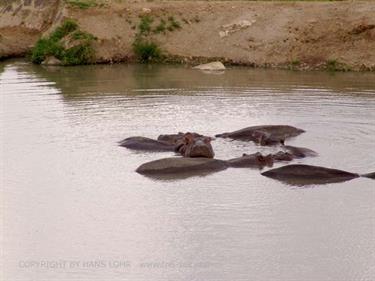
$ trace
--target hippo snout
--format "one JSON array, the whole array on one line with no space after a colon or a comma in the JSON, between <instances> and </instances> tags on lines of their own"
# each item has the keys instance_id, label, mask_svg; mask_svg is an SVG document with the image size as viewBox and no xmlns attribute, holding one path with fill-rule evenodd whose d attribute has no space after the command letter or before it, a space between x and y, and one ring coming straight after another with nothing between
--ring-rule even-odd
<instances>
[{"instance_id":1,"label":"hippo snout","mask_svg":"<svg viewBox=\"0 0 375 281\"><path fill-rule=\"evenodd\" d=\"M212 158L214 157L214 153L211 145L208 145L202 141L197 141L193 147L191 149L189 153L190 157L201 157Z\"/></svg>"}]
</instances>

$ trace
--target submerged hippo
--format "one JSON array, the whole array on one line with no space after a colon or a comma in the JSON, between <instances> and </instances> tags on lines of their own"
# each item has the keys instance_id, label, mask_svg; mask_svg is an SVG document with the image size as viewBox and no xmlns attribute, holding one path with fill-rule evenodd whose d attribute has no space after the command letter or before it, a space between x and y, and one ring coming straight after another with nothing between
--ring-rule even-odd
<instances>
[{"instance_id":1,"label":"submerged hippo","mask_svg":"<svg viewBox=\"0 0 375 281\"><path fill-rule=\"evenodd\" d=\"M288 146L290 145L284 145L282 146L286 152L292 155L293 155L294 158L301 158L310 157L314 157L318 155L318 153L310 149L302 147Z\"/></svg>"},{"instance_id":2,"label":"submerged hippo","mask_svg":"<svg viewBox=\"0 0 375 281\"><path fill-rule=\"evenodd\" d=\"M292 161L295 157L291 154L288 152L278 151L280 152L278 152L274 154L272 154L272 156L273 160L278 162L279 161Z\"/></svg>"},{"instance_id":3,"label":"submerged hippo","mask_svg":"<svg viewBox=\"0 0 375 281\"><path fill-rule=\"evenodd\" d=\"M241 157L235 158L228 160L223 160L198 157L199 158L179 157L175 157L165 158L145 163L136 169L136 172L145 175L156 175L160 176L169 175L181 176L181 174L190 176L195 175L200 175L214 172L230 168L256 168L261 169L267 166L273 166L273 155L270 154L265 156L260 153L255 153L250 155L245 154Z\"/></svg>"},{"instance_id":4,"label":"submerged hippo","mask_svg":"<svg viewBox=\"0 0 375 281\"><path fill-rule=\"evenodd\" d=\"M322 184L342 182L357 178L361 176L359 174L335 169L328 168L317 166L297 164L289 165L267 171L262 173L262 175L268 177L284 182L291 184L299 185L316 184ZM375 173L361 175L365 177L373 178Z\"/></svg>"},{"instance_id":5,"label":"submerged hippo","mask_svg":"<svg viewBox=\"0 0 375 281\"><path fill-rule=\"evenodd\" d=\"M373 179L375 179L375 172L371 173L364 174L361 176Z\"/></svg>"},{"instance_id":6,"label":"submerged hippo","mask_svg":"<svg viewBox=\"0 0 375 281\"><path fill-rule=\"evenodd\" d=\"M197 173L204 173L218 171L226 169L228 167L226 161L216 159L204 158L196 158L174 157L169 158L165 158L145 163L140 166L136 169L136 172L141 174L148 175L159 175L188 173L193 175Z\"/></svg>"},{"instance_id":7,"label":"submerged hippo","mask_svg":"<svg viewBox=\"0 0 375 281\"><path fill-rule=\"evenodd\" d=\"M251 154L243 154L242 157L234 158L226 161L229 167L254 167L261 169L265 167L266 166L272 167L273 165L273 158L271 154L265 156L258 152L257 153Z\"/></svg>"},{"instance_id":8,"label":"submerged hippo","mask_svg":"<svg viewBox=\"0 0 375 281\"><path fill-rule=\"evenodd\" d=\"M135 150L154 151L174 151L176 145L165 142L144 137L136 136L138 137L130 137L123 140L119 142L119 145L126 148Z\"/></svg>"},{"instance_id":9,"label":"submerged hippo","mask_svg":"<svg viewBox=\"0 0 375 281\"><path fill-rule=\"evenodd\" d=\"M183 138L184 139L179 140L175 145L175 151L180 153L182 156L186 157L197 158L195 157L213 158L214 156L214 152L211 143L211 139L210 137L200 136L194 136L194 134L190 133L186 133Z\"/></svg>"},{"instance_id":10,"label":"submerged hippo","mask_svg":"<svg viewBox=\"0 0 375 281\"><path fill-rule=\"evenodd\" d=\"M305 131L301 129L292 126L284 125L266 125L264 126L254 126L231 132L215 135L216 137L229 138L237 140L249 141L253 141L262 145L271 145L275 144L284 143L285 139L297 136Z\"/></svg>"}]
</instances>

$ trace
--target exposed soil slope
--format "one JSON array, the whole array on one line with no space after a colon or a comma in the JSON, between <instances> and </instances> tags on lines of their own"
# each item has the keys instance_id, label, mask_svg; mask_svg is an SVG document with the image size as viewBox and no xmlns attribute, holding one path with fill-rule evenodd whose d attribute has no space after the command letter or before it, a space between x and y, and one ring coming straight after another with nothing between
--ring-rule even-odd
<instances>
[{"instance_id":1,"label":"exposed soil slope","mask_svg":"<svg viewBox=\"0 0 375 281\"><path fill-rule=\"evenodd\" d=\"M158 33L151 32L150 38L159 44L162 50L172 58L188 62L218 58L228 63L273 67L318 68L330 67L339 68L349 68L355 70L375 70L375 1L313 2L209 1L107 1L105 5L83 9L67 5L62 1L55 0L51 1L26 0L1 5L0 10L0 57L22 55L34 44L38 37L52 29L61 22L63 18L74 18L82 29L95 35L98 39L95 45L97 62L125 61L133 58L132 46L141 16L147 14L153 19L152 28L156 28L162 19L167 21L172 16L182 28Z\"/></svg>"}]
</instances>

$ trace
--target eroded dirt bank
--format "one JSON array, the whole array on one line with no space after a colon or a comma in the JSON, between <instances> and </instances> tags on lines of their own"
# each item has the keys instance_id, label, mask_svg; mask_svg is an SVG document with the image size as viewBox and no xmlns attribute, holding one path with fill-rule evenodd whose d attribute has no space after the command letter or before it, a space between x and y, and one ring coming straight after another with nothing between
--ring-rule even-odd
<instances>
[{"instance_id":1,"label":"eroded dirt bank","mask_svg":"<svg viewBox=\"0 0 375 281\"><path fill-rule=\"evenodd\" d=\"M291 2L213 1L103 1L104 5L99 5L85 9L65 4L65 1L53 0L47 1L31 0L21 1L0 1L0 57L17 56L24 55L33 45L40 36L49 32L66 18L76 19L82 29L95 35L98 39L94 44L97 62L111 62L132 60L134 56L132 46L139 28L141 17L145 15L152 19L149 39L155 41L169 58L188 63L219 58L225 63L273 67L290 67L304 69L332 67L356 70L375 70L375 1L313 2ZM181 27L168 30L168 24L171 17ZM165 28L156 31L162 21L166 22Z\"/></svg>"}]
</instances>

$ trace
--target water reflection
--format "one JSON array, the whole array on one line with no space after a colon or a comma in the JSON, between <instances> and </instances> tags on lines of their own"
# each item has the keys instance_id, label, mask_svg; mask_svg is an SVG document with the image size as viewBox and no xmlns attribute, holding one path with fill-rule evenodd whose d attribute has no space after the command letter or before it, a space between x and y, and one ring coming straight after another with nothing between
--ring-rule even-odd
<instances>
[{"instance_id":1,"label":"water reflection","mask_svg":"<svg viewBox=\"0 0 375 281\"><path fill-rule=\"evenodd\" d=\"M151 90L153 94L172 94L185 90L190 94L199 94L194 90L220 92L222 88L232 88L232 94L240 94L244 92L253 90L257 93L266 95L272 92L280 93L287 92L294 95L301 91L308 92L314 92L318 90L326 93L337 92L348 95L373 95L374 73L361 73L297 72L277 70L253 69L237 67L226 71L218 75L214 72L205 72L178 65L172 67L160 65L124 65L120 64L110 65L95 65L75 67L68 67L40 66L29 64L19 64L17 68L40 78L55 82L55 86L60 89L65 98L81 97L95 95L119 95L123 94L132 95L146 94Z\"/></svg>"}]
</instances>

